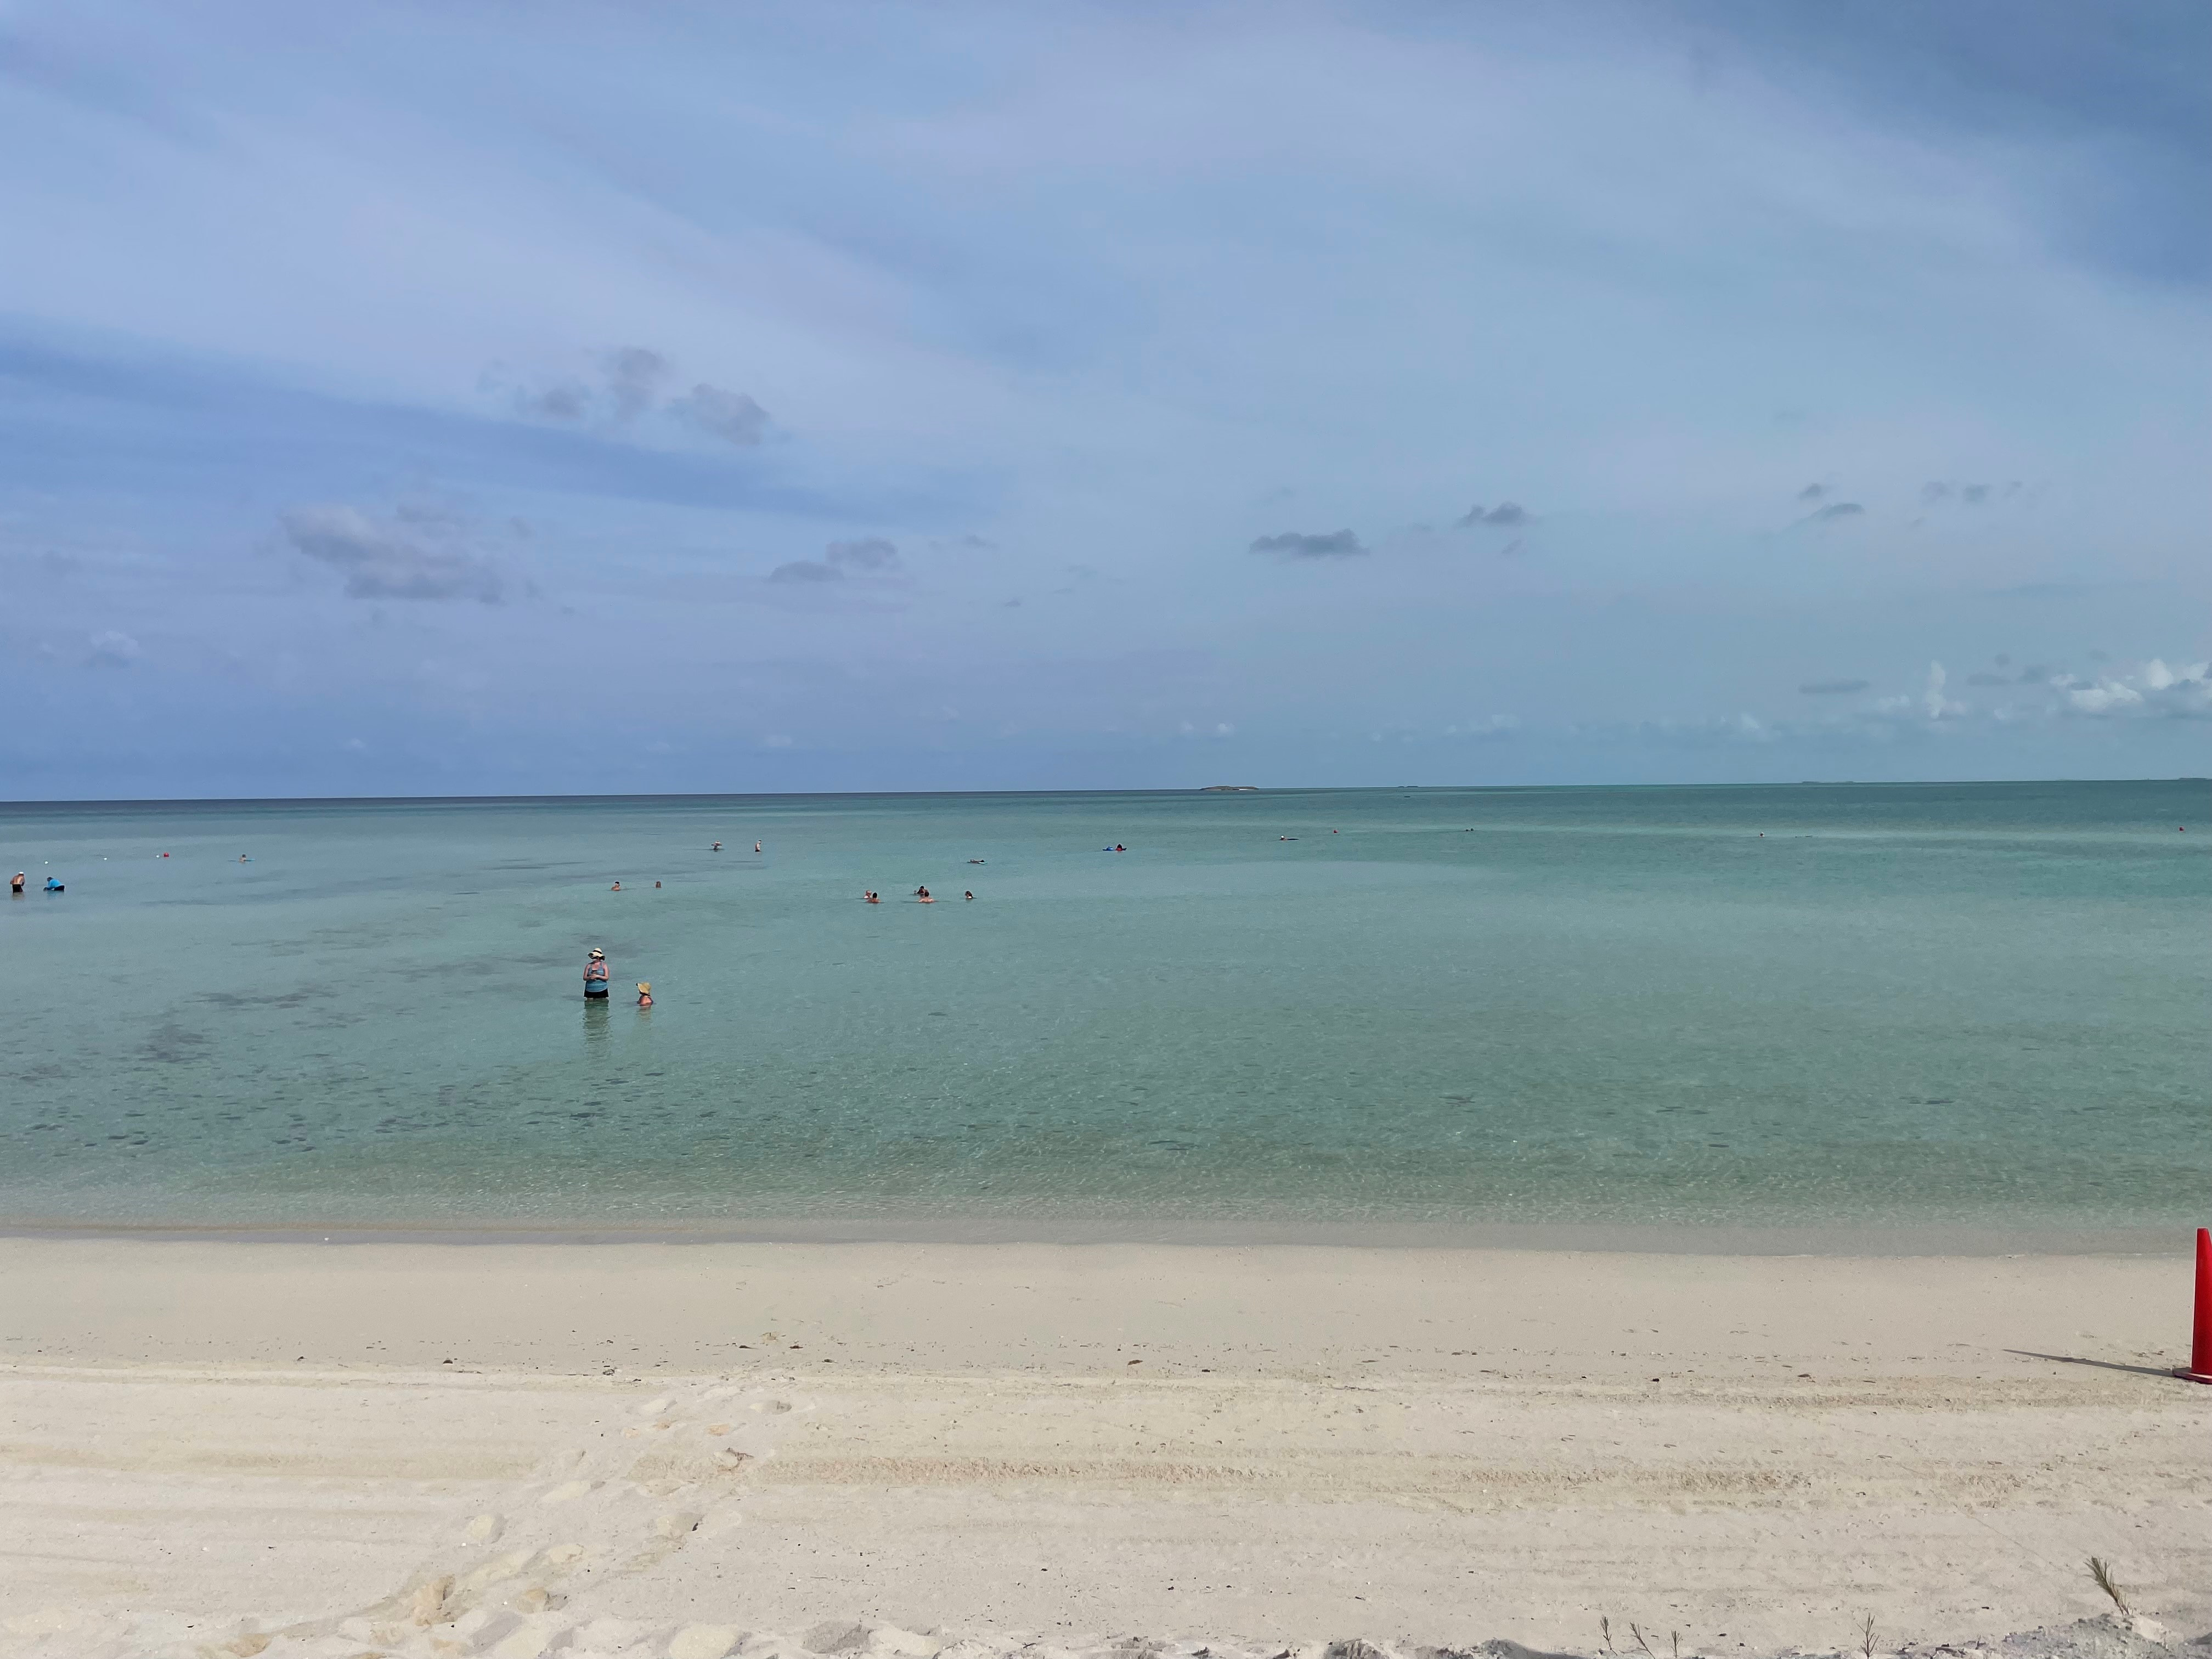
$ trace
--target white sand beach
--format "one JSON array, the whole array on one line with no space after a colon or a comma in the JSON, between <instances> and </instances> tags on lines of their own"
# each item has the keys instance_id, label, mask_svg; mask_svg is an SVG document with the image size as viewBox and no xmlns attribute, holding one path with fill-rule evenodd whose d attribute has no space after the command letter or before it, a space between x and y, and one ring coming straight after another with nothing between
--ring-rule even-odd
<instances>
[{"instance_id":1,"label":"white sand beach","mask_svg":"<svg viewBox=\"0 0 2212 1659\"><path fill-rule=\"evenodd\" d=\"M2110 1558L2136 1608L2181 1638L2212 1627L2212 1393L2162 1376L2186 1345L2187 1267L2179 1255L1874 1259L1270 1246L289 1243L15 1238L0 1242L0 1650L12 1655L642 1655L1080 1649L1124 1636L1267 1654L1337 1638L1464 1647L1492 1637L1581 1653L1678 1634L1685 1654L1857 1649L1869 1613L1878 1647L1984 1639L2109 1611L2082 1563Z\"/></svg>"}]
</instances>

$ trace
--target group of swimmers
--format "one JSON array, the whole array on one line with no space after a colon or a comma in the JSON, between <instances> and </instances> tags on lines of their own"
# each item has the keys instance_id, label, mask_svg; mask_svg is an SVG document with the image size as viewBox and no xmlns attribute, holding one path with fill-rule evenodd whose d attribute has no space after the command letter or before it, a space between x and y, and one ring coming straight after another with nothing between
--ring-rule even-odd
<instances>
[{"instance_id":1,"label":"group of swimmers","mask_svg":"<svg viewBox=\"0 0 2212 1659\"><path fill-rule=\"evenodd\" d=\"M611 1000L610 971L603 949L592 948L584 973L584 997L587 1003L603 1003ZM637 981L635 1006L642 1009L654 1006L650 981ZM723 842L713 841L708 850L718 853L723 850ZM623 884L618 880L611 884L609 891L622 892ZM757 840L753 849L756 854L763 853L763 842ZM657 890L662 888L662 881L655 880L653 886ZM870 902L874 902L874 896L870 894Z\"/></svg>"},{"instance_id":2,"label":"group of swimmers","mask_svg":"<svg viewBox=\"0 0 2212 1659\"><path fill-rule=\"evenodd\" d=\"M24 895L27 878L26 872L17 872L11 878L11 897L20 897ZM50 875L46 880L42 890L50 894L58 894L65 891L64 884Z\"/></svg>"},{"instance_id":3,"label":"group of swimmers","mask_svg":"<svg viewBox=\"0 0 2212 1659\"><path fill-rule=\"evenodd\" d=\"M926 885L917 887L912 896L915 902L921 903L934 903L936 900ZM872 890L863 890L863 902L871 904L881 903L880 894ZM963 901L971 902L976 897L972 890L963 890ZM969 860L979 864L982 860Z\"/></svg>"}]
</instances>

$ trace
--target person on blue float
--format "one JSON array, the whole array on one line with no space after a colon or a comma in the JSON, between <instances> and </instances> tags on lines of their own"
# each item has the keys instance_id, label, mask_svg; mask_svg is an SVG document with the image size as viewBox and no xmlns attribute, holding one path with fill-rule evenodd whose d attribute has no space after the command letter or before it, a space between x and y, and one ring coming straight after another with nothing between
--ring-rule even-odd
<instances>
[{"instance_id":1,"label":"person on blue float","mask_svg":"<svg viewBox=\"0 0 2212 1659\"><path fill-rule=\"evenodd\" d=\"M584 995L588 1000L605 1000L610 994L609 969L604 951L595 947L590 952L586 968L584 971Z\"/></svg>"}]
</instances>

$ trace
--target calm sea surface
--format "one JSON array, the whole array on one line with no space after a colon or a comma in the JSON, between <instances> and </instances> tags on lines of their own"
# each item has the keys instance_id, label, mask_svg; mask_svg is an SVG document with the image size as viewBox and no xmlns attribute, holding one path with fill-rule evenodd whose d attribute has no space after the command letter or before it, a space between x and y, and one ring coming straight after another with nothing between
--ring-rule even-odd
<instances>
[{"instance_id":1,"label":"calm sea surface","mask_svg":"<svg viewBox=\"0 0 2212 1659\"><path fill-rule=\"evenodd\" d=\"M1556 1223L2103 1228L2195 1223L2212 1204L2212 787L2125 784L0 806L0 858L69 890L0 908L12 994L0 1047L0 1223L662 1226L1085 1223L1102 1225ZM580 1000L585 951L607 950L619 995L611 1008Z\"/></svg>"}]
</instances>

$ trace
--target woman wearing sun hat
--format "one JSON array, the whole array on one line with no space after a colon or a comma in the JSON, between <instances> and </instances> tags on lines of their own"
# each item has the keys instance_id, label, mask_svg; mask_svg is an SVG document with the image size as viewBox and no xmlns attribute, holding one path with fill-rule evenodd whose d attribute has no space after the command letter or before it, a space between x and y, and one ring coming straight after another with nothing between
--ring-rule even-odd
<instances>
[{"instance_id":1,"label":"woman wearing sun hat","mask_svg":"<svg viewBox=\"0 0 2212 1659\"><path fill-rule=\"evenodd\" d=\"M604 951L595 947L590 951L588 963L584 973L584 995L588 1000L604 1000L609 997L611 989L609 970Z\"/></svg>"}]
</instances>

